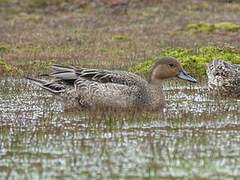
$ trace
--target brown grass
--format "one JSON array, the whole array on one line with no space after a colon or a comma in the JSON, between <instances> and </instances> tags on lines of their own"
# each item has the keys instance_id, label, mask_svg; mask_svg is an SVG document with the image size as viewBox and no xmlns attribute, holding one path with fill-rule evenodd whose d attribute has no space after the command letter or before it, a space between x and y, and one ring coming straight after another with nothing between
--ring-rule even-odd
<instances>
[{"instance_id":1,"label":"brown grass","mask_svg":"<svg viewBox=\"0 0 240 180\"><path fill-rule=\"evenodd\" d=\"M90 4L77 5L73 4L64 5L73 9L61 8L59 4L52 4L41 7L36 7L22 4L18 5L11 5L7 6L0 3L1 9L0 22L0 50L2 46L5 50L0 52L0 59L9 64L21 70L25 74L42 72L52 63L68 63L77 65L92 66L96 67L125 69L168 47L184 47L205 46L211 44L222 45L226 43L238 49L240 37L239 32L199 33L190 33L184 29L189 24L203 21L211 23L220 22L233 22L239 25L240 9L240 4L236 2L229 3L214 1L197 1L193 0L181 1L174 0L172 1L160 0L162 1L134 1L124 6L119 6L104 5L103 1L94 5Z\"/></svg>"}]
</instances>

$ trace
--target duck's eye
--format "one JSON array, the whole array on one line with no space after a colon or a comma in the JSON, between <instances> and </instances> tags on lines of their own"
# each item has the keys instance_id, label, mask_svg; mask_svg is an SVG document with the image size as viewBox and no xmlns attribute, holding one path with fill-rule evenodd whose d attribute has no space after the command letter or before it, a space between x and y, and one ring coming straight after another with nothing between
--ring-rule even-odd
<instances>
[{"instance_id":1,"label":"duck's eye","mask_svg":"<svg viewBox=\"0 0 240 180\"><path fill-rule=\"evenodd\" d=\"M175 65L171 63L169 65L172 69L173 67L174 69Z\"/></svg>"}]
</instances>

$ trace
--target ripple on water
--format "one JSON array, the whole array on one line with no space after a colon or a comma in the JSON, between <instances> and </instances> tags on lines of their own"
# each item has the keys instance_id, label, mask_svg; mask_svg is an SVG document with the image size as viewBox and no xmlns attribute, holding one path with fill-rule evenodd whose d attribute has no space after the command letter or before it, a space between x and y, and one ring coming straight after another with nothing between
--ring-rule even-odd
<instances>
[{"instance_id":1,"label":"ripple on water","mask_svg":"<svg viewBox=\"0 0 240 180\"><path fill-rule=\"evenodd\" d=\"M197 86L168 86L164 88L167 100L167 106L163 113L147 114L141 117L135 117L130 119L117 117L89 118L86 112L70 113L64 113L63 104L54 96L36 87L29 84L24 79L6 79L1 81L0 100L0 177L21 178L37 178L41 179L62 177L63 178L101 178L116 177L131 178L145 177L172 178L181 177L222 178L226 177L235 178L240 176L240 102L236 100L222 99L215 99L209 96L205 87Z\"/></svg>"}]
</instances>

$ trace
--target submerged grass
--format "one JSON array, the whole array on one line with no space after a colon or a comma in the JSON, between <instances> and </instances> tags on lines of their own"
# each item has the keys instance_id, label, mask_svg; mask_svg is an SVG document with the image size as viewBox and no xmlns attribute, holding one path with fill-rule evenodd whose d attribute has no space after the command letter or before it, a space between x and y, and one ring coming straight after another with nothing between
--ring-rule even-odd
<instances>
[{"instance_id":1,"label":"submerged grass","mask_svg":"<svg viewBox=\"0 0 240 180\"><path fill-rule=\"evenodd\" d=\"M83 178L91 179L102 178L108 179L113 177L126 178L180 178L197 177L202 178L219 176L219 170L226 169L223 177L232 178L239 176L237 169L238 160L239 128L239 101L214 101L201 87L166 86L167 108L162 114L145 114L140 117L134 116L130 117L126 114L110 116L106 111L99 115L87 112L65 113L59 100L47 92L41 90L37 87L28 84L23 80L8 79L1 82L0 103L0 127L0 165L1 178L18 179L37 178L41 179L66 178L74 179ZM194 175L191 173L194 168Z\"/></svg>"},{"instance_id":2,"label":"submerged grass","mask_svg":"<svg viewBox=\"0 0 240 180\"><path fill-rule=\"evenodd\" d=\"M138 178L187 178L191 177L196 178L219 177L219 173L224 178L234 178L239 176L238 166L239 160L238 156L239 134L239 102L231 100L223 100L215 101L201 87L185 87L171 86L165 91L168 105L165 111L161 114L145 114L141 117L134 117L130 118L126 115L116 116L111 116L105 112L98 117L93 112L92 116L86 112L64 113L60 103L54 96L34 86L27 87L25 80L8 80L0 81L5 93L0 93L0 112L0 138L1 142L0 147L0 166L1 178L17 179L22 178L38 178L49 179L62 177L71 179L78 178ZM191 173L194 168L194 175Z\"/></svg>"}]
</instances>

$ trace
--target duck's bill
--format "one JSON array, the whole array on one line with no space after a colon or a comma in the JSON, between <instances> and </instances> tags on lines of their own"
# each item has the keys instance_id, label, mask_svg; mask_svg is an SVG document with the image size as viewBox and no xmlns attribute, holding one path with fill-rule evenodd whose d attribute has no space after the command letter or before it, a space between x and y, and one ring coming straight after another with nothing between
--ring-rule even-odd
<instances>
[{"instance_id":1,"label":"duck's bill","mask_svg":"<svg viewBox=\"0 0 240 180\"><path fill-rule=\"evenodd\" d=\"M185 70L182 70L178 76L178 78L189 81L195 83L197 82L197 80L189 75Z\"/></svg>"}]
</instances>

